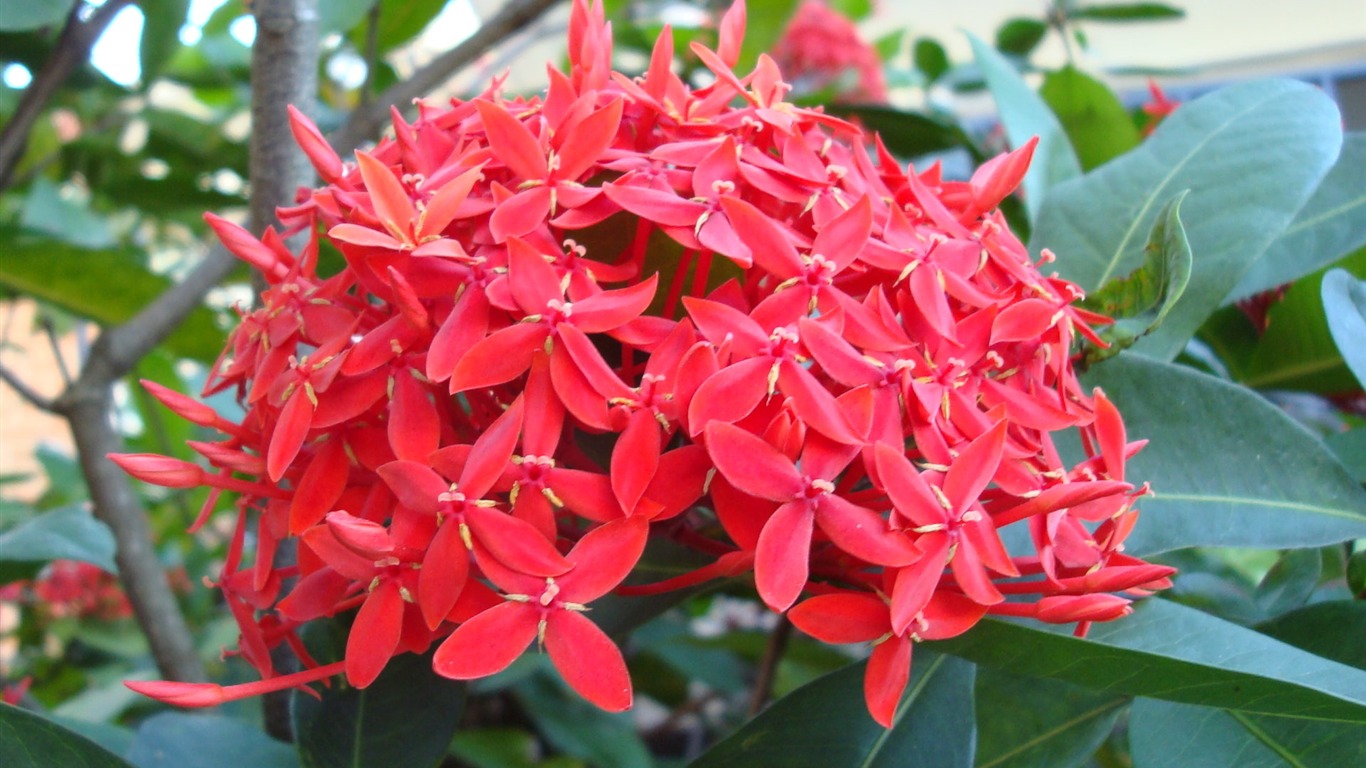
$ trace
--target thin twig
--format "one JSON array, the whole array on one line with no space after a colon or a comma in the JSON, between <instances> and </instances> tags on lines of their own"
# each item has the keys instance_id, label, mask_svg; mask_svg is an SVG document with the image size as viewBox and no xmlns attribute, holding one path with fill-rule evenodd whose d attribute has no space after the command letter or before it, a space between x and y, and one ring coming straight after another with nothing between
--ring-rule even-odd
<instances>
[{"instance_id":1,"label":"thin twig","mask_svg":"<svg viewBox=\"0 0 1366 768\"><path fill-rule=\"evenodd\" d=\"M365 108L371 102L374 96L373 89L376 68L378 64L378 35L380 20L381 4L377 2L370 10L367 21L364 57L366 72L364 80L360 87L359 102L359 108Z\"/></svg>"},{"instance_id":2,"label":"thin twig","mask_svg":"<svg viewBox=\"0 0 1366 768\"><path fill-rule=\"evenodd\" d=\"M461 69L510 36L532 23L560 0L509 0L496 15L486 21L468 38L454 48L428 63L407 79L391 86L378 95L372 103L358 107L329 138L337 152L344 156L377 136L389 118L390 108L394 106L406 107L414 99L433 91Z\"/></svg>"},{"instance_id":3,"label":"thin twig","mask_svg":"<svg viewBox=\"0 0 1366 768\"><path fill-rule=\"evenodd\" d=\"M44 396L31 387L5 366L0 363L0 379L10 386L24 401L41 410L50 413L54 412L54 401Z\"/></svg>"},{"instance_id":4,"label":"thin twig","mask_svg":"<svg viewBox=\"0 0 1366 768\"><path fill-rule=\"evenodd\" d=\"M49 102L75 69L86 62L93 45L108 24L121 9L130 4L131 0L108 0L105 4L94 10L85 21L80 18L87 4L76 1L57 40L54 52L44 64L25 91L9 120L0 133L0 192L8 187L14 171L23 156L33 126Z\"/></svg>"},{"instance_id":5,"label":"thin twig","mask_svg":"<svg viewBox=\"0 0 1366 768\"><path fill-rule=\"evenodd\" d=\"M73 383L73 378L64 356L53 324L50 319L45 317L39 322L47 339L53 356L64 385L69 386Z\"/></svg>"},{"instance_id":6,"label":"thin twig","mask_svg":"<svg viewBox=\"0 0 1366 768\"><path fill-rule=\"evenodd\" d=\"M748 717L754 717L764 708L772 694L777 667L782 658L791 635L793 625L784 613L778 616L778 622L769 635L757 675L748 713Z\"/></svg>"}]
</instances>

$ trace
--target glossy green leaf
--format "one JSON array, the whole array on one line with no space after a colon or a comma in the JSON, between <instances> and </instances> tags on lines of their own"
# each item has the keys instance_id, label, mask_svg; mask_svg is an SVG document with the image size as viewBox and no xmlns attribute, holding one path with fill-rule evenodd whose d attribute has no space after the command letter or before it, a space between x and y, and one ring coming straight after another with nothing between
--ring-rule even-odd
<instances>
[{"instance_id":1,"label":"glossy green leaf","mask_svg":"<svg viewBox=\"0 0 1366 768\"><path fill-rule=\"evenodd\" d=\"M227 717L177 712L163 712L149 718L140 725L127 758L139 768L238 768L245 765L254 768L297 768L300 764L299 756L290 745L274 740L259 728L242 721Z\"/></svg>"},{"instance_id":2,"label":"glossy green leaf","mask_svg":"<svg viewBox=\"0 0 1366 768\"><path fill-rule=\"evenodd\" d=\"M1093 691L1060 681L1027 677L996 669L978 668L976 677L977 741L975 768L1071 768L1082 765L1107 737L1129 699L1123 696Z\"/></svg>"},{"instance_id":3,"label":"glossy green leaf","mask_svg":"<svg viewBox=\"0 0 1366 768\"><path fill-rule=\"evenodd\" d=\"M1068 13L1069 18L1076 20L1109 21L1146 21L1184 18L1185 13L1182 9L1162 3L1142 2L1138 3L1120 3L1074 7Z\"/></svg>"},{"instance_id":4,"label":"glossy green leaf","mask_svg":"<svg viewBox=\"0 0 1366 768\"><path fill-rule=\"evenodd\" d=\"M915 67L924 75L928 83L934 83L950 69L950 62L946 51L938 41L931 38L920 38L915 41L913 48L913 59Z\"/></svg>"},{"instance_id":5,"label":"glossy green leaf","mask_svg":"<svg viewBox=\"0 0 1366 768\"><path fill-rule=\"evenodd\" d=\"M1129 617L1093 626L1087 639L1073 637L1071 625L1062 627L988 617L960 638L927 644L935 650L950 653L986 666L1037 677L1053 678L1108 693L1156 698L1183 703L1231 707L1254 713L1315 720L1366 723L1366 672L1316 656L1254 631L1163 599L1150 599L1138 605Z\"/></svg>"},{"instance_id":6,"label":"glossy green leaf","mask_svg":"<svg viewBox=\"0 0 1366 768\"><path fill-rule=\"evenodd\" d=\"M1140 341L1134 348L1159 359L1173 359L1244 274L1288 224L1336 159L1341 140L1340 117L1332 101L1317 88L1293 80L1267 80L1234 85L1182 105L1139 147L1091 173L1058 186L1044 199L1031 240L1032 249L1051 248L1057 255L1059 272L1089 292L1142 261L1143 238L1166 200L1181 188L1192 190L1182 212L1194 258L1192 276L1186 292L1157 331Z\"/></svg>"},{"instance_id":7,"label":"glossy green leaf","mask_svg":"<svg viewBox=\"0 0 1366 768\"><path fill-rule=\"evenodd\" d=\"M1058 119L1045 103L1023 80L1015 68L1003 55L974 36L968 34L976 61L995 100L1000 117L1011 145L1022 146L1036 135L1039 139L1030 168L1023 183L1025 204L1031 220L1038 220L1045 196L1053 187L1079 176L1081 171L1077 158Z\"/></svg>"},{"instance_id":8,"label":"glossy green leaf","mask_svg":"<svg viewBox=\"0 0 1366 768\"><path fill-rule=\"evenodd\" d=\"M0 227L0 241L5 242L5 257L0 260L0 284L46 301L101 323L112 324L129 319L169 287L171 281L147 271L134 250L121 248L86 250L57 240L21 234L10 228ZM222 349L223 334L208 308L199 308L170 335L165 343L168 349L180 355L211 363Z\"/></svg>"},{"instance_id":9,"label":"glossy green leaf","mask_svg":"<svg viewBox=\"0 0 1366 768\"><path fill-rule=\"evenodd\" d=\"M1366 484L1366 428L1358 427L1345 432L1330 434L1325 438L1325 442L1357 481Z\"/></svg>"},{"instance_id":10,"label":"glossy green leaf","mask_svg":"<svg viewBox=\"0 0 1366 768\"><path fill-rule=\"evenodd\" d=\"M409 41L419 34L442 10L446 4L446 0L378 0L380 9L378 29L376 38L378 51L382 54ZM364 44L367 31L364 24L352 29L350 38L358 50L365 50Z\"/></svg>"},{"instance_id":11,"label":"glossy green leaf","mask_svg":"<svg viewBox=\"0 0 1366 768\"><path fill-rule=\"evenodd\" d=\"M1143 516L1124 546L1130 553L1143 555L1191 546L1233 546L1283 548L1319 546L1366 536L1366 494L1315 435L1269 402L1249 390L1195 370L1126 353L1093 368L1083 379L1088 387L1100 386L1124 415L1130 439L1149 439L1149 445L1127 463L1128 480L1151 483L1154 495L1138 502Z\"/></svg>"},{"instance_id":12,"label":"glossy green leaf","mask_svg":"<svg viewBox=\"0 0 1366 768\"><path fill-rule=\"evenodd\" d=\"M1344 269L1334 269L1324 276L1321 289L1323 303L1329 329L1343 359L1358 381L1366 385L1366 281L1358 280Z\"/></svg>"},{"instance_id":13,"label":"glossy green leaf","mask_svg":"<svg viewBox=\"0 0 1366 768\"><path fill-rule=\"evenodd\" d=\"M151 84L181 45L178 33L186 20L191 0L143 0L140 4L144 19L143 29L139 44L140 80L146 86Z\"/></svg>"},{"instance_id":14,"label":"glossy green leaf","mask_svg":"<svg viewBox=\"0 0 1366 768\"><path fill-rule=\"evenodd\" d=\"M1085 353L1086 363L1092 364L1114 356L1160 325L1168 313L1184 292L1189 281L1192 265L1192 254L1180 216L1180 206L1187 194L1184 190L1171 199L1155 221L1146 245L1144 263L1128 276L1111 280L1083 301L1084 306L1114 319L1114 323L1098 329L1103 339L1111 345L1107 348L1088 346Z\"/></svg>"},{"instance_id":15,"label":"glossy green leaf","mask_svg":"<svg viewBox=\"0 0 1366 768\"><path fill-rule=\"evenodd\" d=\"M11 705L0 704L0 755L4 760L5 768L52 768L57 765L63 768L131 768L129 763L84 737L36 714Z\"/></svg>"},{"instance_id":16,"label":"glossy green leaf","mask_svg":"<svg viewBox=\"0 0 1366 768\"><path fill-rule=\"evenodd\" d=\"M53 560L64 559L90 563L110 573L117 573L114 555L116 546L113 535L107 526L81 507L71 506L44 512L0 534L0 584L30 577L39 571L44 564Z\"/></svg>"},{"instance_id":17,"label":"glossy green leaf","mask_svg":"<svg viewBox=\"0 0 1366 768\"><path fill-rule=\"evenodd\" d=\"M1270 616L1280 615L1303 605L1313 592L1323 574L1323 557L1316 548L1295 549L1284 553L1259 584L1254 594L1254 598L1263 611Z\"/></svg>"},{"instance_id":18,"label":"glossy green leaf","mask_svg":"<svg viewBox=\"0 0 1366 768\"><path fill-rule=\"evenodd\" d=\"M1347 585L1354 595L1359 596L1366 595L1366 550L1362 550L1352 554L1347 563L1346 570Z\"/></svg>"},{"instance_id":19,"label":"glossy green leaf","mask_svg":"<svg viewBox=\"0 0 1366 768\"><path fill-rule=\"evenodd\" d=\"M116 241L105 219L90 209L87 203L62 193L57 186L44 177L39 177L29 189L23 200L23 206L20 213L20 224L24 229L51 237L71 246L94 249L112 247Z\"/></svg>"},{"instance_id":20,"label":"glossy green leaf","mask_svg":"<svg viewBox=\"0 0 1366 768\"><path fill-rule=\"evenodd\" d=\"M77 0L21 0L17 2L6 2L0 5L0 31L28 31L50 26L61 26Z\"/></svg>"},{"instance_id":21,"label":"glossy green leaf","mask_svg":"<svg viewBox=\"0 0 1366 768\"><path fill-rule=\"evenodd\" d=\"M651 768L650 754L632 725L629 714L609 713L599 709L566 689L551 677L552 673L541 673L522 681L514 687L518 700L545 739L563 752L584 759L597 768Z\"/></svg>"},{"instance_id":22,"label":"glossy green leaf","mask_svg":"<svg viewBox=\"0 0 1366 768\"><path fill-rule=\"evenodd\" d=\"M891 152L902 158L915 158L929 153L940 152L960 147L971 147L971 141L959 126L949 121L925 114L899 110L891 107L830 105L829 111L839 116L857 118L868 130L877 132Z\"/></svg>"},{"instance_id":23,"label":"glossy green leaf","mask_svg":"<svg viewBox=\"0 0 1366 768\"><path fill-rule=\"evenodd\" d=\"M1027 18L1014 18L1006 21L995 32L995 46L1000 52L1026 58L1040 43L1047 31L1047 26L1042 20Z\"/></svg>"},{"instance_id":24,"label":"glossy green leaf","mask_svg":"<svg viewBox=\"0 0 1366 768\"><path fill-rule=\"evenodd\" d=\"M1366 245L1366 187L1361 181L1366 162L1366 132L1346 134L1336 163L1292 221L1234 288L1229 299L1239 299L1290 282L1332 263L1347 254Z\"/></svg>"},{"instance_id":25,"label":"glossy green leaf","mask_svg":"<svg viewBox=\"0 0 1366 768\"><path fill-rule=\"evenodd\" d=\"M321 700L297 691L291 694L291 716L302 765L306 768L362 768L379 765L432 766L445 754L461 715L465 696L464 684L439 677L431 670L431 657L408 654L393 658L377 680L365 689L356 689L339 682L321 692Z\"/></svg>"},{"instance_id":26,"label":"glossy green leaf","mask_svg":"<svg viewBox=\"0 0 1366 768\"><path fill-rule=\"evenodd\" d=\"M860 766L864 768L890 768L906 766L964 767L973 765L974 724L973 699L974 667L964 661L930 652L921 647L914 652L912 676L890 729L885 729L869 717L863 698L864 663L853 664L821 678L789 694L692 763L690 768L717 768L733 766L748 768L827 768L831 766Z\"/></svg>"},{"instance_id":27,"label":"glossy green leaf","mask_svg":"<svg viewBox=\"0 0 1366 768\"><path fill-rule=\"evenodd\" d=\"M1366 764L1366 725L1318 722L1266 716L1140 698L1133 706L1130 720L1129 741L1135 768L1329 768L1338 768Z\"/></svg>"},{"instance_id":28,"label":"glossy green leaf","mask_svg":"<svg viewBox=\"0 0 1366 768\"><path fill-rule=\"evenodd\" d=\"M1046 74L1039 95L1058 117L1076 153L1083 170L1089 171L1131 150L1140 143L1140 136L1131 116L1111 90L1101 82L1069 64L1060 69Z\"/></svg>"},{"instance_id":29,"label":"glossy green leaf","mask_svg":"<svg viewBox=\"0 0 1366 768\"><path fill-rule=\"evenodd\" d=\"M1225 307L1214 314L1201 329L1199 336L1217 355L1233 380L1258 389L1290 389L1322 393L1343 392L1360 386L1346 365L1328 326L1321 288L1326 268L1297 281L1266 309L1266 330L1260 334L1239 307ZM1336 263L1359 278L1366 277L1366 251L1365 247Z\"/></svg>"}]
</instances>

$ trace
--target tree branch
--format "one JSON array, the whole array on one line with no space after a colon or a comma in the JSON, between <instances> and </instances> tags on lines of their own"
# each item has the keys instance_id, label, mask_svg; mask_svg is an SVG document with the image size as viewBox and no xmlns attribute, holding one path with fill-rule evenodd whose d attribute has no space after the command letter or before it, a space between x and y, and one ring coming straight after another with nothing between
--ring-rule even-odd
<instances>
[{"instance_id":1,"label":"tree branch","mask_svg":"<svg viewBox=\"0 0 1366 768\"><path fill-rule=\"evenodd\" d=\"M52 400L45 397L27 384L12 371L0 363L0 380L7 384L24 400L34 407L47 412L53 412L54 404Z\"/></svg>"},{"instance_id":2,"label":"tree branch","mask_svg":"<svg viewBox=\"0 0 1366 768\"><path fill-rule=\"evenodd\" d=\"M32 127L47 104L74 70L88 59L91 48L105 28L119 11L132 0L110 0L98 8L83 22L80 17L87 4L80 1L75 3L57 40L54 52L35 76L21 98L13 115L0 133L0 191L6 189L18 164L24 153Z\"/></svg>"},{"instance_id":3,"label":"tree branch","mask_svg":"<svg viewBox=\"0 0 1366 768\"><path fill-rule=\"evenodd\" d=\"M486 21L467 39L421 68L410 77L387 88L371 102L355 109L329 139L338 153L344 156L378 135L388 120L391 106L405 106L415 99L436 89L454 74L505 39L534 21L559 0L509 0L496 15Z\"/></svg>"}]
</instances>

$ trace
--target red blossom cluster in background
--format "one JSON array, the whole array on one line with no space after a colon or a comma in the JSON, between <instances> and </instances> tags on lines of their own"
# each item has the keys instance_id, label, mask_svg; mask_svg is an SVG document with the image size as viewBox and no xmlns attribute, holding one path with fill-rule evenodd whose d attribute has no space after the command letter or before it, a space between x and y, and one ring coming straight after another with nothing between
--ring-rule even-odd
<instances>
[{"instance_id":1,"label":"red blossom cluster in background","mask_svg":"<svg viewBox=\"0 0 1366 768\"><path fill-rule=\"evenodd\" d=\"M193 444L212 468L147 454L113 457L134 476L163 486L215 488L196 526L216 509L221 491L237 493L237 527L218 586L241 627L240 653L265 679L245 686L130 682L140 692L194 707L345 674L352 686L368 686L394 655L435 649L435 672L467 680L500 672L535 643L576 691L606 710L630 707L633 692L621 652L591 618L593 602L610 594L655 594L752 571L759 598L822 641L875 643L865 685L872 716L888 724L908 677L914 641L957 636L989 613L1084 625L1124 615L1131 595L1164 586L1170 570L1122 554L1120 546L1138 516L1124 462L1141 444L1128 442L1119 412L1102 394L1081 391L1072 367L1072 343L1102 319L1075 307L1076 286L1040 272L996 208L1023 178L1034 144L988 162L967 182L901 168L879 143L840 119L783 101L789 87L766 55L749 75L734 74L745 20L741 3L723 18L716 52L693 45L716 82L696 90L672 73L673 41L666 28L643 78L611 72L611 37L600 7L575 0L569 33L570 73L551 70L543 97L507 99L494 87L474 101L422 106L413 124L395 115L394 136L345 165L307 120L295 114L295 133L326 184L280 215L289 226L317 234L301 254L210 216L222 241L270 282L258 308L245 311L205 390L235 392L246 412L238 422L154 383L148 389L184 418L224 433L220 442ZM624 585L652 536L705 554L711 565L661 583ZM303 624L355 611L343 662L318 665L298 640ZM1077 426L1088 458L1072 467L1061 460L1051 434ZM297 653L305 671L279 676L270 651L283 642ZM1029 551L1007 552L998 529L1020 526ZM297 540L297 566L273 567L278 545ZM319 274L323 246L340 250L345 268Z\"/></svg>"},{"instance_id":2,"label":"red blossom cluster in background","mask_svg":"<svg viewBox=\"0 0 1366 768\"><path fill-rule=\"evenodd\" d=\"M0 601L37 605L51 618L76 617L110 621L131 616L132 609L115 576L92 564L69 560L58 560L51 563L33 580L12 582L0 587Z\"/></svg>"},{"instance_id":3,"label":"red blossom cluster in background","mask_svg":"<svg viewBox=\"0 0 1366 768\"><path fill-rule=\"evenodd\" d=\"M786 79L800 94L829 93L830 98L837 102L878 104L887 102L887 88L881 60L876 50L863 40L853 22L821 0L806 0L798 8L774 48L772 56Z\"/></svg>"}]
</instances>

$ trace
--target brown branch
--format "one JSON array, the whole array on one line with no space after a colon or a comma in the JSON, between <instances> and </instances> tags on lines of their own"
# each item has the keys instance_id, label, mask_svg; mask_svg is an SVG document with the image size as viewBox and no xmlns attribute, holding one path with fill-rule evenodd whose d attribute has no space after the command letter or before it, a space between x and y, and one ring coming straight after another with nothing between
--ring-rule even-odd
<instances>
[{"instance_id":1,"label":"brown branch","mask_svg":"<svg viewBox=\"0 0 1366 768\"><path fill-rule=\"evenodd\" d=\"M785 614L780 614L776 626L770 632L758 673L748 712L749 717L754 717L763 709L772 694L778 664L784 654L794 626Z\"/></svg>"},{"instance_id":2,"label":"brown branch","mask_svg":"<svg viewBox=\"0 0 1366 768\"><path fill-rule=\"evenodd\" d=\"M34 407L47 412L53 412L54 405L52 400L44 396L31 387L14 373L2 364L0 364L0 380L8 385L24 400Z\"/></svg>"},{"instance_id":3,"label":"brown branch","mask_svg":"<svg viewBox=\"0 0 1366 768\"><path fill-rule=\"evenodd\" d=\"M496 15L486 21L467 39L421 68L410 77L387 88L370 103L357 107L329 138L337 152L344 156L368 141L375 139L388 121L391 106L408 106L411 101L436 89L458 71L509 37L532 23L560 0L509 0Z\"/></svg>"},{"instance_id":4,"label":"brown branch","mask_svg":"<svg viewBox=\"0 0 1366 768\"><path fill-rule=\"evenodd\" d=\"M78 0L73 7L57 40L54 52L35 76L21 98L13 115L0 133L0 192L8 187L14 171L23 156L33 126L47 104L75 69L87 61L91 48L105 28L119 11L132 0L110 0L92 12L86 20L81 19L82 12L86 10L86 3Z\"/></svg>"}]
</instances>

